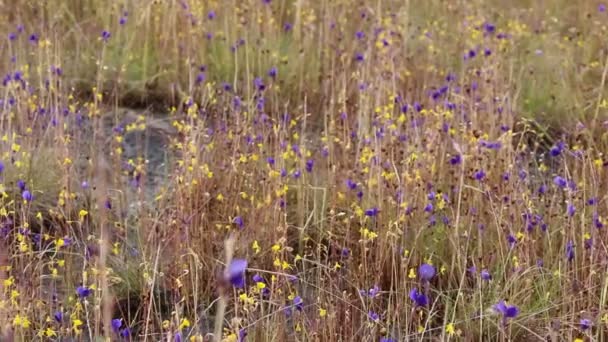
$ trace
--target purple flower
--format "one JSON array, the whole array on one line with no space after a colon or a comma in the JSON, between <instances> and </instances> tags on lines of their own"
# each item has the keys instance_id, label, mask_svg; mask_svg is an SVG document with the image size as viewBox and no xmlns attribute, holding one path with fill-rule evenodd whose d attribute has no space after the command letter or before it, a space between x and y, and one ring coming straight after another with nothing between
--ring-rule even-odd
<instances>
[{"instance_id":1,"label":"purple flower","mask_svg":"<svg viewBox=\"0 0 608 342\"><path fill-rule=\"evenodd\" d=\"M567 185L568 184L566 179L560 176L555 176L553 180L553 183L557 186L561 188L565 188Z\"/></svg>"},{"instance_id":2,"label":"purple flower","mask_svg":"<svg viewBox=\"0 0 608 342\"><path fill-rule=\"evenodd\" d=\"M573 240L571 240L567 242L566 247L566 257L569 263L570 262L575 258L575 256L574 245L572 241Z\"/></svg>"},{"instance_id":3,"label":"purple flower","mask_svg":"<svg viewBox=\"0 0 608 342\"><path fill-rule=\"evenodd\" d=\"M39 39L38 35L36 34L31 34L29 37L29 41L33 44L37 44Z\"/></svg>"},{"instance_id":4,"label":"purple flower","mask_svg":"<svg viewBox=\"0 0 608 342\"><path fill-rule=\"evenodd\" d=\"M355 59L357 62L361 62L364 61L364 55L361 53L356 53L355 55Z\"/></svg>"},{"instance_id":5,"label":"purple flower","mask_svg":"<svg viewBox=\"0 0 608 342\"><path fill-rule=\"evenodd\" d=\"M571 217L575 214L576 209L574 205L572 203L568 203L567 206L567 214L570 218Z\"/></svg>"},{"instance_id":6,"label":"purple flower","mask_svg":"<svg viewBox=\"0 0 608 342\"><path fill-rule=\"evenodd\" d=\"M61 323L63 318L63 313L60 311L56 311L54 314L54 318L56 322Z\"/></svg>"},{"instance_id":7,"label":"purple flower","mask_svg":"<svg viewBox=\"0 0 608 342\"><path fill-rule=\"evenodd\" d=\"M380 287L379 289L378 285L374 285L374 287L370 288L368 292L369 297L374 298L378 296L380 291Z\"/></svg>"},{"instance_id":8,"label":"purple flower","mask_svg":"<svg viewBox=\"0 0 608 342\"><path fill-rule=\"evenodd\" d=\"M461 163L462 159L461 155L459 154L452 156L449 161L451 165L459 165Z\"/></svg>"},{"instance_id":9,"label":"purple flower","mask_svg":"<svg viewBox=\"0 0 608 342\"><path fill-rule=\"evenodd\" d=\"M26 188L26 185L24 181L22 180L18 180L17 183L18 188L23 192Z\"/></svg>"},{"instance_id":10,"label":"purple flower","mask_svg":"<svg viewBox=\"0 0 608 342\"><path fill-rule=\"evenodd\" d=\"M486 177L486 173L482 170L479 170L474 173L474 177L475 179L480 181L484 179Z\"/></svg>"},{"instance_id":11,"label":"purple flower","mask_svg":"<svg viewBox=\"0 0 608 342\"><path fill-rule=\"evenodd\" d=\"M376 322L378 322L380 318L378 314L375 312L370 310L369 312L368 310L368 317L371 321Z\"/></svg>"},{"instance_id":12,"label":"purple flower","mask_svg":"<svg viewBox=\"0 0 608 342\"><path fill-rule=\"evenodd\" d=\"M550 154L552 157L556 157L559 156L565 147L565 143L564 142L560 142L556 145L552 146L550 150Z\"/></svg>"},{"instance_id":13,"label":"purple flower","mask_svg":"<svg viewBox=\"0 0 608 342\"><path fill-rule=\"evenodd\" d=\"M603 13L604 12L606 11L606 5L602 3L598 5L598 11Z\"/></svg>"},{"instance_id":14,"label":"purple flower","mask_svg":"<svg viewBox=\"0 0 608 342\"><path fill-rule=\"evenodd\" d=\"M240 329L239 332L237 342L244 342L247 335L247 333L246 329ZM263 0L267 3L270 3L270 0Z\"/></svg>"},{"instance_id":15,"label":"purple flower","mask_svg":"<svg viewBox=\"0 0 608 342\"><path fill-rule=\"evenodd\" d=\"M85 298L89 296L92 292L93 291L89 288L85 286L78 286L76 290L77 294L80 298Z\"/></svg>"},{"instance_id":16,"label":"purple flower","mask_svg":"<svg viewBox=\"0 0 608 342\"><path fill-rule=\"evenodd\" d=\"M243 288L245 284L244 274L248 265L247 260L243 259L234 259L230 264L227 269L226 278L234 287L239 288Z\"/></svg>"},{"instance_id":17,"label":"purple flower","mask_svg":"<svg viewBox=\"0 0 608 342\"><path fill-rule=\"evenodd\" d=\"M313 159L309 159L308 161L307 159L305 166L306 170L308 173L312 172L314 164L314 160Z\"/></svg>"},{"instance_id":18,"label":"purple flower","mask_svg":"<svg viewBox=\"0 0 608 342\"><path fill-rule=\"evenodd\" d=\"M126 24L127 20L128 19L124 16L123 16L119 19L119 23L121 26Z\"/></svg>"},{"instance_id":19,"label":"purple flower","mask_svg":"<svg viewBox=\"0 0 608 342\"><path fill-rule=\"evenodd\" d=\"M359 40L363 39L365 36L364 32L360 31L358 31L355 33L355 37Z\"/></svg>"},{"instance_id":20,"label":"purple flower","mask_svg":"<svg viewBox=\"0 0 608 342\"><path fill-rule=\"evenodd\" d=\"M511 234L510 233L507 237L507 240L510 246L510 248L513 248L517 241L517 239Z\"/></svg>"},{"instance_id":21,"label":"purple flower","mask_svg":"<svg viewBox=\"0 0 608 342\"><path fill-rule=\"evenodd\" d=\"M130 328L128 327L125 328L120 331L120 336L124 338L128 338L130 336L131 332Z\"/></svg>"},{"instance_id":22,"label":"purple flower","mask_svg":"<svg viewBox=\"0 0 608 342\"><path fill-rule=\"evenodd\" d=\"M268 72L268 76L274 79L277 77L278 71L276 67L272 67Z\"/></svg>"},{"instance_id":23,"label":"purple flower","mask_svg":"<svg viewBox=\"0 0 608 342\"><path fill-rule=\"evenodd\" d=\"M491 280L492 277L489 271L485 269L483 269L480 274L482 279L487 281Z\"/></svg>"},{"instance_id":24,"label":"purple flower","mask_svg":"<svg viewBox=\"0 0 608 342\"><path fill-rule=\"evenodd\" d=\"M300 296L296 296L293 300L293 305L295 306L296 310L301 311L303 310L303 300Z\"/></svg>"},{"instance_id":25,"label":"purple flower","mask_svg":"<svg viewBox=\"0 0 608 342\"><path fill-rule=\"evenodd\" d=\"M101 34L101 37L104 42L107 42L111 36L111 33L106 30L103 30Z\"/></svg>"},{"instance_id":26,"label":"purple flower","mask_svg":"<svg viewBox=\"0 0 608 342\"><path fill-rule=\"evenodd\" d=\"M417 307L422 307L427 305L428 304L428 300L427 296L420 292L419 292L417 288L415 288L410 291L409 296L410 298L414 303Z\"/></svg>"},{"instance_id":27,"label":"purple flower","mask_svg":"<svg viewBox=\"0 0 608 342\"><path fill-rule=\"evenodd\" d=\"M418 272L421 279L425 281L429 281L435 276L436 272L435 268L432 265L424 263L419 266Z\"/></svg>"},{"instance_id":28,"label":"purple flower","mask_svg":"<svg viewBox=\"0 0 608 342\"><path fill-rule=\"evenodd\" d=\"M111 324L113 331L118 334L120 329L122 325L122 319L118 318L114 319L112 319Z\"/></svg>"},{"instance_id":29,"label":"purple flower","mask_svg":"<svg viewBox=\"0 0 608 342\"><path fill-rule=\"evenodd\" d=\"M0 162L0 175L4 170L5 166L3 162L1 160Z\"/></svg>"},{"instance_id":30,"label":"purple flower","mask_svg":"<svg viewBox=\"0 0 608 342\"><path fill-rule=\"evenodd\" d=\"M375 208L372 208L365 210L365 216L372 217L374 217L378 215L379 211L379 209L374 207Z\"/></svg>"},{"instance_id":31,"label":"purple flower","mask_svg":"<svg viewBox=\"0 0 608 342\"><path fill-rule=\"evenodd\" d=\"M198 86L199 85L205 81L206 77L205 73L204 72L200 72L197 76L195 82Z\"/></svg>"},{"instance_id":32,"label":"purple flower","mask_svg":"<svg viewBox=\"0 0 608 342\"><path fill-rule=\"evenodd\" d=\"M263 277L258 274L254 274L256 275L253 275L252 280L257 283L263 283L265 282L263 278Z\"/></svg>"},{"instance_id":33,"label":"purple flower","mask_svg":"<svg viewBox=\"0 0 608 342\"><path fill-rule=\"evenodd\" d=\"M510 306L505 303L506 302L501 300L499 303L493 306L494 310L501 314L502 315L505 323L507 319L511 318L515 318L519 313L519 309L515 306Z\"/></svg>"},{"instance_id":34,"label":"purple flower","mask_svg":"<svg viewBox=\"0 0 608 342\"><path fill-rule=\"evenodd\" d=\"M264 86L263 81L260 77L256 77L254 80L254 85L257 90L262 91L265 89L265 84Z\"/></svg>"},{"instance_id":35,"label":"purple flower","mask_svg":"<svg viewBox=\"0 0 608 342\"><path fill-rule=\"evenodd\" d=\"M580 322L580 326L582 330L586 330L590 328L592 325L593 324L591 320L589 319L581 319Z\"/></svg>"},{"instance_id":36,"label":"purple flower","mask_svg":"<svg viewBox=\"0 0 608 342\"><path fill-rule=\"evenodd\" d=\"M207 17L209 20L213 20L216 16L216 14L214 10L210 10L212 11L209 11Z\"/></svg>"},{"instance_id":37,"label":"purple flower","mask_svg":"<svg viewBox=\"0 0 608 342\"><path fill-rule=\"evenodd\" d=\"M33 198L33 196L29 190L26 190L22 192L22 198L27 202L31 202Z\"/></svg>"},{"instance_id":38,"label":"purple flower","mask_svg":"<svg viewBox=\"0 0 608 342\"><path fill-rule=\"evenodd\" d=\"M182 342L182 336L181 332L176 332L174 336L174 341L177 342Z\"/></svg>"},{"instance_id":39,"label":"purple flower","mask_svg":"<svg viewBox=\"0 0 608 342\"><path fill-rule=\"evenodd\" d=\"M357 183L352 181L351 179L347 179L346 183L347 187L351 190L355 190L357 187Z\"/></svg>"},{"instance_id":40,"label":"purple flower","mask_svg":"<svg viewBox=\"0 0 608 342\"><path fill-rule=\"evenodd\" d=\"M233 219L233 223L236 224L241 230L244 226L244 222L242 217L241 216L237 216Z\"/></svg>"}]
</instances>

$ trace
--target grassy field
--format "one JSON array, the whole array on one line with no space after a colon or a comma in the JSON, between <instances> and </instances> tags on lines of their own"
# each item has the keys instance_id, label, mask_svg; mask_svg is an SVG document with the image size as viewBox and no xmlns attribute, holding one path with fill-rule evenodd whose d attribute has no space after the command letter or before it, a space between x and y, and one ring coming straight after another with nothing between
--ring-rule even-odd
<instances>
[{"instance_id":1,"label":"grassy field","mask_svg":"<svg viewBox=\"0 0 608 342\"><path fill-rule=\"evenodd\" d=\"M244 0L198 1L0 0L0 341L608 341L608 10L601 1L453 0Z\"/></svg>"}]
</instances>

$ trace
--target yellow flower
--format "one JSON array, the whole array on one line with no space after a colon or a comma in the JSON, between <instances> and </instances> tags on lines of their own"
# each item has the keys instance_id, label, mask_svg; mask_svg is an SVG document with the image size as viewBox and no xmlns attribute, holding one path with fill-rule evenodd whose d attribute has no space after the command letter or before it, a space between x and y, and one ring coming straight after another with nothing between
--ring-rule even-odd
<instances>
[{"instance_id":1,"label":"yellow flower","mask_svg":"<svg viewBox=\"0 0 608 342\"><path fill-rule=\"evenodd\" d=\"M327 310L322 308L319 308L319 316L322 318L326 317L327 313Z\"/></svg>"},{"instance_id":2,"label":"yellow flower","mask_svg":"<svg viewBox=\"0 0 608 342\"><path fill-rule=\"evenodd\" d=\"M410 268L408 275L408 278L413 279L417 278L416 277L416 273L414 268Z\"/></svg>"},{"instance_id":3,"label":"yellow flower","mask_svg":"<svg viewBox=\"0 0 608 342\"><path fill-rule=\"evenodd\" d=\"M13 320L13 325L15 326L19 326L23 328L27 328L30 327L31 323L28 318L24 316L20 316L18 313Z\"/></svg>"},{"instance_id":4,"label":"yellow flower","mask_svg":"<svg viewBox=\"0 0 608 342\"><path fill-rule=\"evenodd\" d=\"M179 330L181 330L185 328L190 327L190 321L188 319L184 318L181 322L179 326Z\"/></svg>"},{"instance_id":5,"label":"yellow flower","mask_svg":"<svg viewBox=\"0 0 608 342\"><path fill-rule=\"evenodd\" d=\"M56 337L57 335L56 333L52 328L48 327L45 331L45 336L50 337Z\"/></svg>"},{"instance_id":6,"label":"yellow flower","mask_svg":"<svg viewBox=\"0 0 608 342\"><path fill-rule=\"evenodd\" d=\"M453 336L454 335L456 331L455 329L455 325L452 323L448 323L446 327L446 332L449 336Z\"/></svg>"},{"instance_id":7,"label":"yellow flower","mask_svg":"<svg viewBox=\"0 0 608 342\"><path fill-rule=\"evenodd\" d=\"M252 249L253 249L255 254L258 254L259 253L261 249L257 240L254 240L253 244L252 245Z\"/></svg>"}]
</instances>

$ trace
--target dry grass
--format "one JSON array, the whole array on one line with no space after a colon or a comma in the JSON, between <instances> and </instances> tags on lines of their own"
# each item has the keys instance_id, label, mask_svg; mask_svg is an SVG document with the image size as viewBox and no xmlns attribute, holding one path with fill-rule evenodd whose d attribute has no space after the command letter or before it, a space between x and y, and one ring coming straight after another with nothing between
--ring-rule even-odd
<instances>
[{"instance_id":1,"label":"dry grass","mask_svg":"<svg viewBox=\"0 0 608 342\"><path fill-rule=\"evenodd\" d=\"M188 340L263 341L494 340L605 340L608 321L606 263L608 108L605 89L608 56L605 44L608 15L595 1L350 1L118 1L0 1L0 31L8 35L0 41L0 138L0 233L2 238L0 324L6 340ZM225 277L232 258L248 260L244 287L238 288ZM515 317L503 318L494 306L502 300L520 309ZM417 306L410 293L415 288L429 303ZM436 274L426 276L418 267L432 264Z\"/></svg>"}]
</instances>

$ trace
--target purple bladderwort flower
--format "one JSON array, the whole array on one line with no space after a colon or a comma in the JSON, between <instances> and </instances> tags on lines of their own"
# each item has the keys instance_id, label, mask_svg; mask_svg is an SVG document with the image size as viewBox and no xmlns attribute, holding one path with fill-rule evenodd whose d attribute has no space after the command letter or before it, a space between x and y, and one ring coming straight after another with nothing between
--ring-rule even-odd
<instances>
[{"instance_id":1,"label":"purple bladderwort flower","mask_svg":"<svg viewBox=\"0 0 608 342\"><path fill-rule=\"evenodd\" d=\"M253 82L255 87L258 91L262 91L265 90L266 87L265 86L262 79L260 77L256 77Z\"/></svg>"},{"instance_id":2,"label":"purple bladderwort flower","mask_svg":"<svg viewBox=\"0 0 608 342\"><path fill-rule=\"evenodd\" d=\"M199 72L195 80L195 84L199 85L203 83L205 81L206 77L205 73L203 72Z\"/></svg>"},{"instance_id":3,"label":"purple bladderwort flower","mask_svg":"<svg viewBox=\"0 0 608 342\"><path fill-rule=\"evenodd\" d=\"M373 217L377 216L379 212L380 212L378 208L374 207L375 208L372 208L365 210L365 216L372 217Z\"/></svg>"},{"instance_id":4,"label":"purple bladderwort flower","mask_svg":"<svg viewBox=\"0 0 608 342\"><path fill-rule=\"evenodd\" d=\"M296 309L296 310L301 311L303 310L303 300L300 296L296 296L293 300L293 304Z\"/></svg>"},{"instance_id":5,"label":"purple bladderwort flower","mask_svg":"<svg viewBox=\"0 0 608 342\"><path fill-rule=\"evenodd\" d=\"M120 332L120 336L123 338L128 338L131 334L131 329L128 327L124 327Z\"/></svg>"},{"instance_id":6,"label":"purple bladderwort flower","mask_svg":"<svg viewBox=\"0 0 608 342\"><path fill-rule=\"evenodd\" d=\"M586 330L590 328L593 324L593 322L589 319L581 319L580 322L580 326L582 330Z\"/></svg>"},{"instance_id":7,"label":"purple bladderwort flower","mask_svg":"<svg viewBox=\"0 0 608 342\"><path fill-rule=\"evenodd\" d=\"M474 178L479 181L483 180L486 176L486 174L483 170L479 170L474 173Z\"/></svg>"},{"instance_id":8,"label":"purple bladderwort flower","mask_svg":"<svg viewBox=\"0 0 608 342\"><path fill-rule=\"evenodd\" d=\"M244 222L242 217L241 216L237 216L233 219L233 223L236 224L241 230L244 226Z\"/></svg>"},{"instance_id":9,"label":"purple bladderwort flower","mask_svg":"<svg viewBox=\"0 0 608 342\"><path fill-rule=\"evenodd\" d=\"M571 217L575 214L576 210L575 206L572 203L568 203L567 206L567 214L570 218Z\"/></svg>"},{"instance_id":10,"label":"purple bladderwort flower","mask_svg":"<svg viewBox=\"0 0 608 342\"><path fill-rule=\"evenodd\" d=\"M306 161L305 168L308 173L311 173L313 169L314 164L314 160L312 159L310 159Z\"/></svg>"},{"instance_id":11,"label":"purple bladderwort flower","mask_svg":"<svg viewBox=\"0 0 608 342\"><path fill-rule=\"evenodd\" d=\"M572 241L573 240L569 240L566 245L566 257L568 262L571 262L575 257L574 245Z\"/></svg>"},{"instance_id":12,"label":"purple bladderwort flower","mask_svg":"<svg viewBox=\"0 0 608 342\"><path fill-rule=\"evenodd\" d=\"M418 269L418 273L421 279L425 281L429 281L435 276L436 272L435 267L429 264L425 263L424 263L420 265Z\"/></svg>"},{"instance_id":13,"label":"purple bladderwort flower","mask_svg":"<svg viewBox=\"0 0 608 342\"><path fill-rule=\"evenodd\" d=\"M560 141L556 145L552 146L549 152L552 157L556 157L559 156L564 149L565 147L565 143Z\"/></svg>"},{"instance_id":14,"label":"purple bladderwort flower","mask_svg":"<svg viewBox=\"0 0 608 342\"><path fill-rule=\"evenodd\" d=\"M502 299L499 303L494 305L493 308L496 312L502 315L503 320L503 324L506 324L507 320L513 318L514 318L519 314L519 310L517 306L511 305L507 305Z\"/></svg>"},{"instance_id":15,"label":"purple bladderwort flower","mask_svg":"<svg viewBox=\"0 0 608 342\"><path fill-rule=\"evenodd\" d=\"M277 77L278 71L276 67L272 67L268 72L268 76L274 79Z\"/></svg>"},{"instance_id":16,"label":"purple bladderwort flower","mask_svg":"<svg viewBox=\"0 0 608 342\"><path fill-rule=\"evenodd\" d=\"M27 202L31 202L33 200L33 196L29 190L26 190L22 192L22 198Z\"/></svg>"},{"instance_id":17,"label":"purple bladderwort flower","mask_svg":"<svg viewBox=\"0 0 608 342\"><path fill-rule=\"evenodd\" d=\"M389 337L381 337L379 341L380 342L396 342L398 341Z\"/></svg>"},{"instance_id":18,"label":"purple bladderwort flower","mask_svg":"<svg viewBox=\"0 0 608 342\"><path fill-rule=\"evenodd\" d=\"M63 318L63 313L60 311L56 311L53 316L56 322L61 323Z\"/></svg>"},{"instance_id":19,"label":"purple bladderwort flower","mask_svg":"<svg viewBox=\"0 0 608 342\"><path fill-rule=\"evenodd\" d=\"M109 31L105 30L103 30L101 34L101 37L102 41L106 42L110 39L111 35L111 33Z\"/></svg>"},{"instance_id":20,"label":"purple bladderwort flower","mask_svg":"<svg viewBox=\"0 0 608 342\"><path fill-rule=\"evenodd\" d=\"M460 154L458 154L453 156L452 156L449 161L451 165L457 165L461 164L462 160L462 158Z\"/></svg>"},{"instance_id":21,"label":"purple bladderwort flower","mask_svg":"<svg viewBox=\"0 0 608 342\"><path fill-rule=\"evenodd\" d=\"M422 307L427 305L428 303L428 297L424 294L421 292L419 292L417 288L415 288L410 291L409 296L416 306L417 307Z\"/></svg>"},{"instance_id":22,"label":"purple bladderwort flower","mask_svg":"<svg viewBox=\"0 0 608 342\"><path fill-rule=\"evenodd\" d=\"M246 259L234 259L230 264L226 270L225 279L231 283L233 287L239 288L243 288L245 284L245 279L244 275L248 264Z\"/></svg>"},{"instance_id":23,"label":"purple bladderwort flower","mask_svg":"<svg viewBox=\"0 0 608 342\"><path fill-rule=\"evenodd\" d=\"M487 269L483 269L480 274L482 279L486 281L488 281L492 279L492 277L490 273Z\"/></svg>"},{"instance_id":24,"label":"purple bladderwort flower","mask_svg":"<svg viewBox=\"0 0 608 342\"><path fill-rule=\"evenodd\" d=\"M22 180L18 180L17 183L18 188L23 192L26 189L26 185L24 181Z\"/></svg>"},{"instance_id":25,"label":"purple bladderwort flower","mask_svg":"<svg viewBox=\"0 0 608 342\"><path fill-rule=\"evenodd\" d=\"M553 183L557 186L561 188L565 188L566 187L568 183L566 179L560 176L555 176L553 180Z\"/></svg>"},{"instance_id":26,"label":"purple bladderwort flower","mask_svg":"<svg viewBox=\"0 0 608 342\"><path fill-rule=\"evenodd\" d=\"M92 291L89 287L83 286L78 286L76 290L78 297L83 298L85 298L89 296L92 292Z\"/></svg>"},{"instance_id":27,"label":"purple bladderwort flower","mask_svg":"<svg viewBox=\"0 0 608 342\"><path fill-rule=\"evenodd\" d=\"M118 334L123 323L122 324L122 319L118 318L114 319L112 319L111 322L112 330L116 333Z\"/></svg>"},{"instance_id":28,"label":"purple bladderwort flower","mask_svg":"<svg viewBox=\"0 0 608 342\"><path fill-rule=\"evenodd\" d=\"M346 182L347 187L351 190L355 190L357 187L357 183L351 180L352 179L347 179Z\"/></svg>"},{"instance_id":29,"label":"purple bladderwort flower","mask_svg":"<svg viewBox=\"0 0 608 342\"><path fill-rule=\"evenodd\" d=\"M369 312L368 310L368 317L371 321L376 322L378 322L380 318L380 316L375 312L370 310Z\"/></svg>"}]
</instances>

